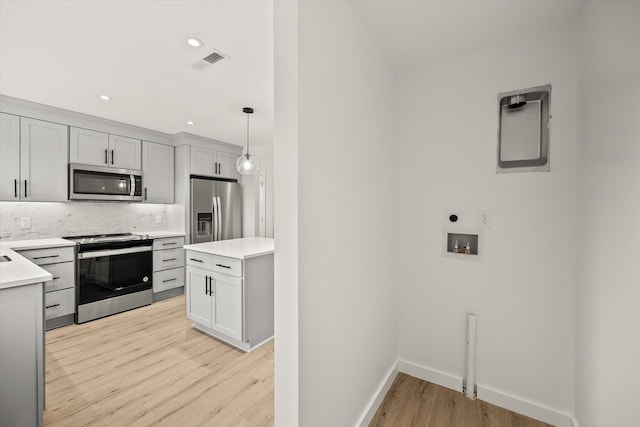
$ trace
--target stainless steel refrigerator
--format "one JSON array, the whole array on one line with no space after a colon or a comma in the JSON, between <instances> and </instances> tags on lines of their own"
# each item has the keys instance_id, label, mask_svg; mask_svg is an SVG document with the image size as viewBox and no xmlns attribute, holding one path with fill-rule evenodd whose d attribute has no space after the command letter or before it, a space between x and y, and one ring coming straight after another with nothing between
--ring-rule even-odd
<instances>
[{"instance_id":1,"label":"stainless steel refrigerator","mask_svg":"<svg viewBox=\"0 0 640 427\"><path fill-rule=\"evenodd\" d=\"M242 189L239 183L200 178L191 178L190 187L191 204L190 208L191 228L190 232L191 244L238 238L242 238Z\"/></svg>"}]
</instances>

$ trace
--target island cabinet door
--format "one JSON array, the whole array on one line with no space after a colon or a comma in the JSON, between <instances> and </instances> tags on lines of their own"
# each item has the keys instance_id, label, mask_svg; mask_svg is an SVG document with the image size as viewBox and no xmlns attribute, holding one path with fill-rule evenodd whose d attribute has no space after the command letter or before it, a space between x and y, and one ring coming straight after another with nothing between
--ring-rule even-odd
<instances>
[{"instance_id":1,"label":"island cabinet door","mask_svg":"<svg viewBox=\"0 0 640 427\"><path fill-rule=\"evenodd\" d=\"M187 301L187 317L197 323L209 328L212 328L212 298L209 294L211 288L210 277L205 270L201 270L197 268L187 267L187 281L186 285Z\"/></svg>"},{"instance_id":2,"label":"island cabinet door","mask_svg":"<svg viewBox=\"0 0 640 427\"><path fill-rule=\"evenodd\" d=\"M213 323L211 328L228 336L237 340L242 340L242 279L223 275L213 274L214 287L213 298Z\"/></svg>"}]
</instances>

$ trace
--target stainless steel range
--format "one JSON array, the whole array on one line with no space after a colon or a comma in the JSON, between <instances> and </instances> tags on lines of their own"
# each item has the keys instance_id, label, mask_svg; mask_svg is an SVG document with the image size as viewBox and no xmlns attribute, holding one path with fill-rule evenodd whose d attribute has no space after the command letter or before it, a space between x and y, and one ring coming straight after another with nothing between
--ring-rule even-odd
<instances>
[{"instance_id":1,"label":"stainless steel range","mask_svg":"<svg viewBox=\"0 0 640 427\"><path fill-rule=\"evenodd\" d=\"M152 300L152 245L153 241L149 236L128 233L64 237L76 242L76 323L81 323L151 304Z\"/></svg>"}]
</instances>

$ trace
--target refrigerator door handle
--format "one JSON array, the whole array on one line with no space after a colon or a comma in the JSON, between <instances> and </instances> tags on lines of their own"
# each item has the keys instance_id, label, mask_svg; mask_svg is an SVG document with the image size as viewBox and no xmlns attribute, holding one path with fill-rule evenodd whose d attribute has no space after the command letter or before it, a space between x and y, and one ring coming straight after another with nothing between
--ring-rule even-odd
<instances>
[{"instance_id":1,"label":"refrigerator door handle","mask_svg":"<svg viewBox=\"0 0 640 427\"><path fill-rule=\"evenodd\" d=\"M218 240L222 240L222 227L221 208L221 204L220 197L216 197L217 208L216 213L217 211L217 217L216 221L217 225L217 230Z\"/></svg>"},{"instance_id":2,"label":"refrigerator door handle","mask_svg":"<svg viewBox=\"0 0 640 427\"><path fill-rule=\"evenodd\" d=\"M216 197L212 197L212 234L212 241L217 241L218 239L217 232L218 228L217 223L217 208Z\"/></svg>"}]
</instances>

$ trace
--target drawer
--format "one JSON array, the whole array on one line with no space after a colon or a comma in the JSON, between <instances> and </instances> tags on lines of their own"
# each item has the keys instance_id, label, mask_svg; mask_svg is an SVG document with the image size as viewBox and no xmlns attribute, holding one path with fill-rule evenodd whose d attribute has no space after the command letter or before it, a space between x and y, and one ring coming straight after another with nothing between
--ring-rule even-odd
<instances>
[{"instance_id":1,"label":"drawer","mask_svg":"<svg viewBox=\"0 0 640 427\"><path fill-rule=\"evenodd\" d=\"M186 266L192 266L207 270L210 270L212 265L212 255L202 253L189 250L186 251Z\"/></svg>"},{"instance_id":2,"label":"drawer","mask_svg":"<svg viewBox=\"0 0 640 427\"><path fill-rule=\"evenodd\" d=\"M159 292L179 287L184 286L185 273L185 269L184 267L178 268L156 272L153 273L153 292Z\"/></svg>"},{"instance_id":3,"label":"drawer","mask_svg":"<svg viewBox=\"0 0 640 427\"><path fill-rule=\"evenodd\" d=\"M186 260L187 265L196 267L210 271L236 277L242 277L243 274L242 269L242 260L231 258L223 257L215 255L192 251L187 251Z\"/></svg>"},{"instance_id":4,"label":"drawer","mask_svg":"<svg viewBox=\"0 0 640 427\"><path fill-rule=\"evenodd\" d=\"M211 271L231 276L238 277L243 277L242 260L212 255L212 260Z\"/></svg>"},{"instance_id":5,"label":"drawer","mask_svg":"<svg viewBox=\"0 0 640 427\"><path fill-rule=\"evenodd\" d=\"M47 320L74 313L75 311L75 289L72 288L45 293L45 319Z\"/></svg>"},{"instance_id":6,"label":"drawer","mask_svg":"<svg viewBox=\"0 0 640 427\"><path fill-rule=\"evenodd\" d=\"M184 267L185 257L184 253L184 249L178 248L179 249L174 249L155 251L153 253L153 272L160 271L175 268Z\"/></svg>"},{"instance_id":7,"label":"drawer","mask_svg":"<svg viewBox=\"0 0 640 427\"><path fill-rule=\"evenodd\" d=\"M178 248L184 246L184 237L173 237L169 238L154 239L153 244L153 249L154 251L158 250Z\"/></svg>"},{"instance_id":8,"label":"drawer","mask_svg":"<svg viewBox=\"0 0 640 427\"><path fill-rule=\"evenodd\" d=\"M64 263L52 264L43 266L43 269L47 271L53 275L53 279L49 281L45 282L45 292L49 292L54 291L71 288L74 288L75 284L75 262L66 262Z\"/></svg>"},{"instance_id":9,"label":"drawer","mask_svg":"<svg viewBox=\"0 0 640 427\"><path fill-rule=\"evenodd\" d=\"M57 247L59 248L39 249L22 251L18 251L18 253L38 265L45 265L49 264L73 261L75 257L75 247Z\"/></svg>"}]
</instances>

